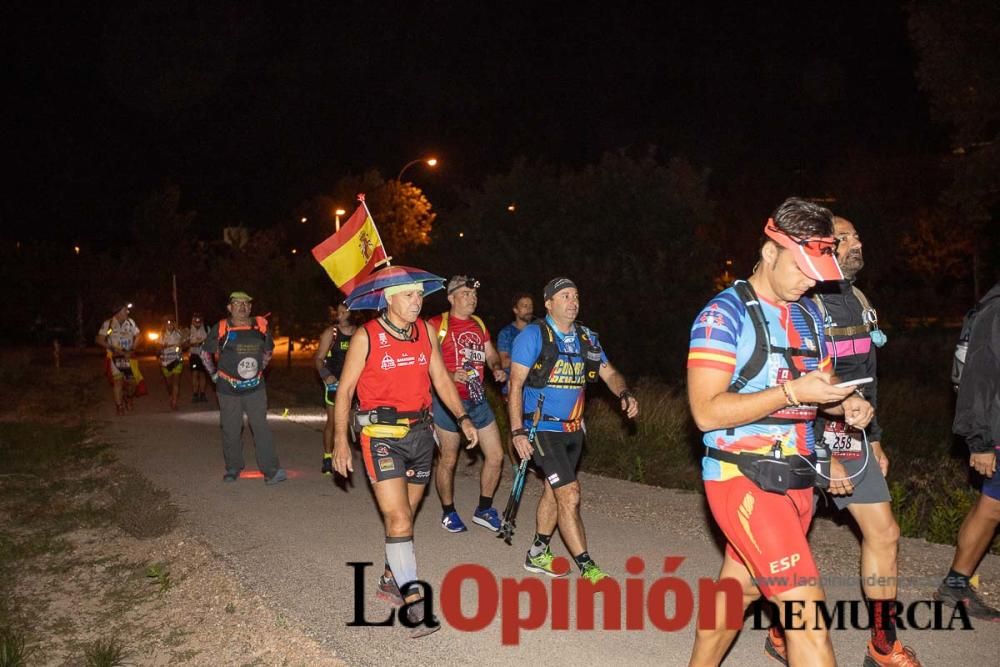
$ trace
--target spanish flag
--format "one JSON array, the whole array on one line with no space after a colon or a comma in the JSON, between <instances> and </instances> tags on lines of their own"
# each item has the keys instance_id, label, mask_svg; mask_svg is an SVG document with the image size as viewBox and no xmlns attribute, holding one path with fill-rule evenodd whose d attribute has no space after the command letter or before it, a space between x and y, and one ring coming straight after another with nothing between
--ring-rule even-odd
<instances>
[{"instance_id":1,"label":"spanish flag","mask_svg":"<svg viewBox=\"0 0 1000 667\"><path fill-rule=\"evenodd\" d=\"M370 274L377 264L385 260L386 255L382 242L370 213L362 197L358 196L361 200L359 206L338 232L312 249L312 253L317 262L323 267L333 282L346 294L350 293L358 281Z\"/></svg>"}]
</instances>

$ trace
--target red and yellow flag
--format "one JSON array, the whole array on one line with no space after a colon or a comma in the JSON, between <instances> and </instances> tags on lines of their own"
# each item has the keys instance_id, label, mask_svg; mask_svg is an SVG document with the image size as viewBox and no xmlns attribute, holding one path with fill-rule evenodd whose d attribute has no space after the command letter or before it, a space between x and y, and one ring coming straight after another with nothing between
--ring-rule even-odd
<instances>
[{"instance_id":1,"label":"red and yellow flag","mask_svg":"<svg viewBox=\"0 0 1000 667\"><path fill-rule=\"evenodd\" d=\"M363 198L359 206L339 231L312 249L312 253L317 262L323 267L333 282L346 294L350 293L358 281L370 274L378 263L386 259L386 254L380 237Z\"/></svg>"}]
</instances>

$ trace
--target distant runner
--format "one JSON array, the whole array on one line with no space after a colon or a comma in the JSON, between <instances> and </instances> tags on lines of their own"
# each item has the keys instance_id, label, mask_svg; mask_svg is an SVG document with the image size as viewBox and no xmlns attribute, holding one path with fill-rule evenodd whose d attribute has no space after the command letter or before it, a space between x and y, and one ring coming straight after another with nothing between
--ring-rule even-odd
<instances>
[{"instance_id":1,"label":"distant runner","mask_svg":"<svg viewBox=\"0 0 1000 667\"><path fill-rule=\"evenodd\" d=\"M215 382L220 411L225 469L223 482L236 482L245 466L242 441L243 415L246 415L254 439L256 463L268 486L287 480L286 471L280 467L271 431L267 423L267 400L264 372L272 357L274 342L265 317L250 315L252 298L246 292L238 291L230 294L228 307L230 317L222 320L212 327L202 348L201 357L207 371ZM218 366L212 357L218 353Z\"/></svg>"},{"instance_id":2,"label":"distant runner","mask_svg":"<svg viewBox=\"0 0 1000 667\"><path fill-rule=\"evenodd\" d=\"M170 400L170 408L176 411L180 385L180 380L183 369L182 347L185 342L184 336L171 318L167 318L164 323L164 327L160 334L159 341L160 345L159 358L162 373L166 383Z\"/></svg>"},{"instance_id":3,"label":"distant runner","mask_svg":"<svg viewBox=\"0 0 1000 667\"><path fill-rule=\"evenodd\" d=\"M511 354L514 340L534 318L534 299L529 293L523 292L515 295L512 304L512 311L514 315L514 320L506 325L498 334L496 347L501 361L501 366L509 375L511 364ZM505 400L509 390L509 382L503 382L501 389Z\"/></svg>"},{"instance_id":4,"label":"distant runner","mask_svg":"<svg viewBox=\"0 0 1000 667\"><path fill-rule=\"evenodd\" d=\"M107 360L113 383L113 395L118 415L124 415L126 411L132 409L136 381L135 370L132 364L132 356L139 333L139 329L134 320L129 317L131 303L123 304L117 306L112 317L104 321L95 339L97 344L106 349Z\"/></svg>"},{"instance_id":5,"label":"distant runner","mask_svg":"<svg viewBox=\"0 0 1000 667\"><path fill-rule=\"evenodd\" d=\"M196 312L192 314L191 324L188 331L189 353L189 367L191 371L192 385L192 403L207 402L206 389L208 382L208 374L201 359L202 346L207 337L208 332L201 314Z\"/></svg>"},{"instance_id":6,"label":"distant runner","mask_svg":"<svg viewBox=\"0 0 1000 667\"><path fill-rule=\"evenodd\" d=\"M318 372L324 384L323 396L327 417L323 433L323 444L324 450L321 471L324 475L331 475L333 470L332 465L334 434L334 411L336 394L351 338L357 329L353 316L344 303L340 303L331 311L335 324L326 328L321 335L314 361Z\"/></svg>"}]
</instances>

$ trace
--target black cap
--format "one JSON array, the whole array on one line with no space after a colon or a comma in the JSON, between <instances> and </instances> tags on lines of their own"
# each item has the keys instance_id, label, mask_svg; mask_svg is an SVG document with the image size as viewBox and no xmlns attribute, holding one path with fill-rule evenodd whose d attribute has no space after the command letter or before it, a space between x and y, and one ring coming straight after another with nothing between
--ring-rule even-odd
<instances>
[{"instance_id":1,"label":"black cap","mask_svg":"<svg viewBox=\"0 0 1000 667\"><path fill-rule=\"evenodd\" d=\"M557 277L548 282L543 291L544 300L546 301L552 298L555 294L564 289L569 288L577 288L574 282L568 278L564 277Z\"/></svg>"}]
</instances>

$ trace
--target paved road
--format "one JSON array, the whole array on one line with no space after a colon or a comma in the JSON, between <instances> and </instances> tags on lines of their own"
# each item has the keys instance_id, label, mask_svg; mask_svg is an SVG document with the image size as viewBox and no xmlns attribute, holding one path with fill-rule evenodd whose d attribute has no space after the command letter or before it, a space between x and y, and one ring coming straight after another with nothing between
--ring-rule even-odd
<instances>
[{"instance_id":1,"label":"paved road","mask_svg":"<svg viewBox=\"0 0 1000 667\"><path fill-rule=\"evenodd\" d=\"M294 411L284 418L278 405L269 418L289 481L269 488L258 478L242 478L237 484L222 484L221 436L214 407L184 405L180 412L169 412L164 390L150 371L150 396L138 400L135 414L116 419L110 401L101 406L122 459L171 492L189 528L204 538L256 592L262 594L282 614L352 665L504 665L517 664L684 665L690 652L693 629L662 633L647 622L645 631L558 631L548 627L521 633L519 646L502 646L499 617L481 632L463 632L447 626L427 638L410 640L401 627L347 628L354 612L354 577L348 561L382 562L383 532L359 460L355 463L354 486L346 492L319 473L321 411ZM638 555L646 561L645 588L660 576L664 556L684 556L678 573L697 591L697 579L715 575L722 559L706 525L701 496L583 475L584 515L592 554L604 568L623 577L627 558ZM485 530L472 525L467 533L452 535L439 528L439 503L432 489L416 522L416 546L420 577L434 583L436 592L445 573L459 563L481 563L498 577L522 578L529 575L520 567L530 536L539 481L531 480L525 493L521 526L512 548ZM995 664L1000 638L1000 623L965 632L906 631L904 639L916 648L925 665L973 663ZM849 574L857 562L857 543L848 529L820 520L812 534L822 571ZM904 586L900 594L906 601L929 598L934 576L950 561L951 548L905 539L902 548L927 577ZM763 631L744 630L725 664L751 667L776 665L762 652ZM867 631L846 630L835 633L834 643L841 665L861 665ZM457 505L466 517L479 496L474 467L467 467L457 475ZM385 618L389 608L373 600L370 588L367 593L369 619ZM477 607L474 586L463 587L463 608L470 617ZM993 581L1000 580L1000 559L990 556L981 571ZM857 598L856 586L844 585L830 589L833 598ZM505 499L510 477L506 472L497 499ZM252 445L247 445L248 473L254 469ZM571 613L570 628L576 627L575 613ZM560 543L555 553L567 555Z\"/></svg>"}]
</instances>

